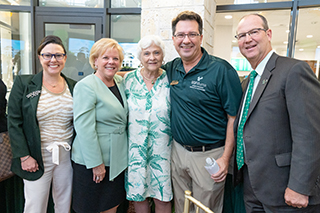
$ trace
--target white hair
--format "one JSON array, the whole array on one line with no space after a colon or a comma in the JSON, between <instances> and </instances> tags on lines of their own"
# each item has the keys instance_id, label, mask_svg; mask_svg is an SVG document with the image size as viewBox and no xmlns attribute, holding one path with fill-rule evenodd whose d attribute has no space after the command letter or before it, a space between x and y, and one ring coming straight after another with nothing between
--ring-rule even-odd
<instances>
[{"instance_id":1,"label":"white hair","mask_svg":"<svg viewBox=\"0 0 320 213\"><path fill-rule=\"evenodd\" d=\"M155 35L147 35L140 39L139 43L138 41L137 52L137 57L141 62L141 54L142 50L147 48L154 44L160 47L162 51L164 58L165 52L165 45L161 38L159 36Z\"/></svg>"}]
</instances>

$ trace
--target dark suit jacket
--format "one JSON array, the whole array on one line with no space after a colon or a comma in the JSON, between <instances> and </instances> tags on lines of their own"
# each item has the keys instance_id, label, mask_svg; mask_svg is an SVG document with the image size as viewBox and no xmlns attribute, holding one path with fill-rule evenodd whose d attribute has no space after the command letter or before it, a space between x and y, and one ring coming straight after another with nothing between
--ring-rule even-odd
<instances>
[{"instance_id":1,"label":"dark suit jacket","mask_svg":"<svg viewBox=\"0 0 320 213\"><path fill-rule=\"evenodd\" d=\"M7 130L7 117L6 112L7 102L6 98L7 88L3 81L0 78L0 133L8 131Z\"/></svg>"},{"instance_id":2,"label":"dark suit jacket","mask_svg":"<svg viewBox=\"0 0 320 213\"><path fill-rule=\"evenodd\" d=\"M319 177L320 173L320 85L314 74L307 63L293 59L279 56L273 53L266 66L251 102L243 132L243 136L246 149L245 159L248 169L249 177L255 194L262 203L275 206L284 205L284 195L286 187L302 194L308 195L310 204L320 204L320 199L319 195L320 189ZM243 82L244 93L237 118L234 123L236 137L240 114L249 78ZM238 180L242 172L238 172L235 176ZM237 172L237 167L235 163L235 172Z\"/></svg>"},{"instance_id":3,"label":"dark suit jacket","mask_svg":"<svg viewBox=\"0 0 320 213\"><path fill-rule=\"evenodd\" d=\"M16 76L16 78L10 94L8 105L8 128L10 139L13 156L13 158L11 170L16 174L24 179L31 180L37 180L44 174L44 168L41 151L41 143L40 132L37 119L37 108L41 90L42 88L42 81L43 71L35 75L28 75ZM39 170L35 172L29 172L22 170L21 166L20 157L26 156L28 155L32 156L37 162L39 166ZM61 74L65 79L72 94L76 82L67 78L62 74Z\"/></svg>"}]
</instances>

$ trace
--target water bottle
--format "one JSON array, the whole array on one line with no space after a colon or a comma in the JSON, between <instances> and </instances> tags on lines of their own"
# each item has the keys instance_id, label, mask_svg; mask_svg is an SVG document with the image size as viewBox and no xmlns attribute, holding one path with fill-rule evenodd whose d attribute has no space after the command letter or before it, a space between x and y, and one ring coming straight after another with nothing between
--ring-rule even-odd
<instances>
[{"instance_id":1,"label":"water bottle","mask_svg":"<svg viewBox=\"0 0 320 213\"><path fill-rule=\"evenodd\" d=\"M220 169L218 164L216 163L215 159L209 157L207 158L206 159L206 163L205 167L207 171L208 171L210 175L217 173L219 170Z\"/></svg>"}]
</instances>

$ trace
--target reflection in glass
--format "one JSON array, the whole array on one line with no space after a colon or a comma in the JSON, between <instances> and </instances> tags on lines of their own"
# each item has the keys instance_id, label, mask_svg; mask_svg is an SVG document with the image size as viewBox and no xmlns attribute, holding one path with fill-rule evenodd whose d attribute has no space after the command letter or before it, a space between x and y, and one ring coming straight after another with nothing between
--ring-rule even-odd
<instances>
[{"instance_id":1,"label":"reflection in glass","mask_svg":"<svg viewBox=\"0 0 320 213\"><path fill-rule=\"evenodd\" d=\"M295 47L294 58L306 61L310 66L316 75L319 77L319 72L320 50L320 18L319 20L320 14L320 8L307 8L305 9L300 9L299 12L297 28L297 33Z\"/></svg>"},{"instance_id":2,"label":"reflection in glass","mask_svg":"<svg viewBox=\"0 0 320 213\"><path fill-rule=\"evenodd\" d=\"M104 6L104 0L39 0L39 6L46 7L80 7L97 8L103 8Z\"/></svg>"},{"instance_id":3,"label":"reflection in glass","mask_svg":"<svg viewBox=\"0 0 320 213\"><path fill-rule=\"evenodd\" d=\"M0 4L7 5L15 5L26 6L30 6L31 4L31 0L0 0Z\"/></svg>"},{"instance_id":4,"label":"reflection in glass","mask_svg":"<svg viewBox=\"0 0 320 213\"><path fill-rule=\"evenodd\" d=\"M132 68L137 68L141 62L137 59L136 54L136 48L137 44L140 39L140 27L141 23L140 22L141 16L139 15L112 15L111 18L111 38L112 38L118 41L121 46L123 47L125 57L123 63L123 67L127 68L134 67Z\"/></svg>"},{"instance_id":5,"label":"reflection in glass","mask_svg":"<svg viewBox=\"0 0 320 213\"><path fill-rule=\"evenodd\" d=\"M114 8L130 7L141 7L141 0L111 0L111 7Z\"/></svg>"},{"instance_id":6,"label":"reflection in glass","mask_svg":"<svg viewBox=\"0 0 320 213\"><path fill-rule=\"evenodd\" d=\"M45 24L45 35L55 35L61 38L67 51L67 60L64 68L62 72L67 76L77 81L90 74L94 71L91 67L89 63L89 54L92 47L95 41L95 25L85 24Z\"/></svg>"},{"instance_id":7,"label":"reflection in glass","mask_svg":"<svg viewBox=\"0 0 320 213\"><path fill-rule=\"evenodd\" d=\"M1 78L6 85L8 90L12 88L13 81L16 75L27 74L31 74L32 72L31 63L32 59L31 54L31 18L30 13L0 12L0 46L1 64L0 68Z\"/></svg>"},{"instance_id":8,"label":"reflection in glass","mask_svg":"<svg viewBox=\"0 0 320 213\"><path fill-rule=\"evenodd\" d=\"M138 59L136 55L137 47L137 43L125 43L119 42L120 46L124 49L124 59L122 65L122 70L126 70L125 71L132 69L130 68L138 68L140 64L140 60Z\"/></svg>"},{"instance_id":9,"label":"reflection in glass","mask_svg":"<svg viewBox=\"0 0 320 213\"><path fill-rule=\"evenodd\" d=\"M226 59L229 63L233 65L238 72L239 76L246 76L251 71L251 67L247 60L242 56L238 47L238 41L233 37L237 34L236 29L240 19L245 15L252 13L250 12L236 12L232 13L217 13L215 17L216 18L215 22L214 41L214 55ZM272 31L272 41L271 39L272 46L276 53L285 57L287 53L287 45L289 28L290 18L290 10L276 10L274 11L264 11L259 13L267 18L269 27Z\"/></svg>"},{"instance_id":10,"label":"reflection in glass","mask_svg":"<svg viewBox=\"0 0 320 213\"><path fill-rule=\"evenodd\" d=\"M217 5L222 5L239 4L250 4L263 3L278 2L291 1L289 0L216 0Z\"/></svg>"}]
</instances>

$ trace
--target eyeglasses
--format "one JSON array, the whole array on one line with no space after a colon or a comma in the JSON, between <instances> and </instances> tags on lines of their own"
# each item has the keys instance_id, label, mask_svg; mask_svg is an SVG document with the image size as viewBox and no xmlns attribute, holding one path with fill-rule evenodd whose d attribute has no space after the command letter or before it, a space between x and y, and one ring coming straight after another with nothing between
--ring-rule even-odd
<instances>
[{"instance_id":1,"label":"eyeglasses","mask_svg":"<svg viewBox=\"0 0 320 213\"><path fill-rule=\"evenodd\" d=\"M197 37L198 36L200 36L200 34L196 33L189 33L187 34L183 33L179 33L175 35L172 35L178 39L184 39L187 35L189 39L193 39Z\"/></svg>"},{"instance_id":2,"label":"eyeglasses","mask_svg":"<svg viewBox=\"0 0 320 213\"><path fill-rule=\"evenodd\" d=\"M59 53L53 54L48 53L44 53L40 55L44 58L43 59L47 60L51 60L53 56L54 57L55 57L56 60L62 60L64 58L66 54Z\"/></svg>"},{"instance_id":3,"label":"eyeglasses","mask_svg":"<svg viewBox=\"0 0 320 213\"><path fill-rule=\"evenodd\" d=\"M244 40L248 34L251 38L256 38L254 37L258 36L260 30L265 31L266 33L267 29L259 28L255 28L247 32L243 33L240 33L234 37L239 40Z\"/></svg>"}]
</instances>

